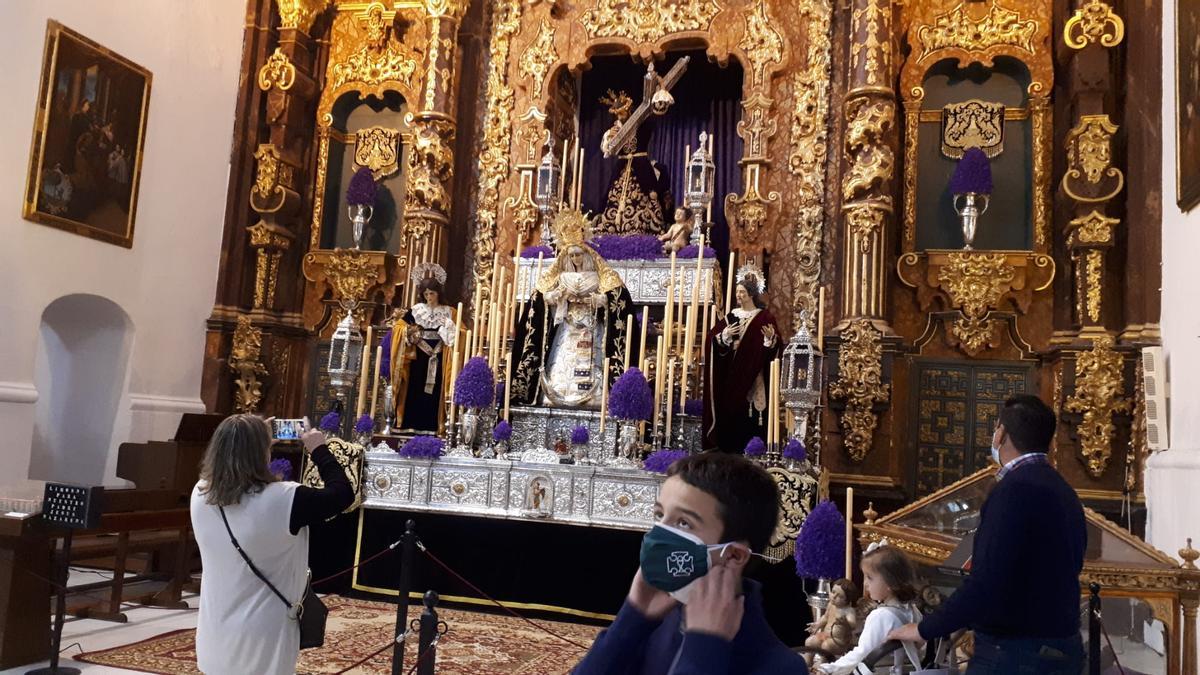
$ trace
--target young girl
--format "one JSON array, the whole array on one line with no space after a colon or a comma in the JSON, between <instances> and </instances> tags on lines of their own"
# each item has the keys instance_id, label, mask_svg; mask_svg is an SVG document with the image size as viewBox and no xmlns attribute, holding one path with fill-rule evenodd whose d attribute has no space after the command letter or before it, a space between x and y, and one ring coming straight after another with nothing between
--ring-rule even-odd
<instances>
[{"instance_id":1,"label":"young girl","mask_svg":"<svg viewBox=\"0 0 1200 675\"><path fill-rule=\"evenodd\" d=\"M854 674L867 675L872 671L861 661L871 652L885 642L890 631L906 624L921 621L921 614L912 603L917 597L915 586L915 571L912 563L901 551L888 545L885 540L877 544L872 544L861 560L864 592L879 605L867 616L857 646L835 662L819 666L819 672L836 675ZM919 663L920 657L915 645L906 642L903 646L911 663Z\"/></svg>"}]
</instances>

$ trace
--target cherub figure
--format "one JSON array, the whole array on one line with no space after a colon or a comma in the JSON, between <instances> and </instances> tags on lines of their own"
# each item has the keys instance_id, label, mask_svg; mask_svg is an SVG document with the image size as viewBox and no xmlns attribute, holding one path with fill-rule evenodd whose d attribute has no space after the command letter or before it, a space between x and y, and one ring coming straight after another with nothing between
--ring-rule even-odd
<instances>
[{"instance_id":1,"label":"cherub figure","mask_svg":"<svg viewBox=\"0 0 1200 675\"><path fill-rule=\"evenodd\" d=\"M664 251L668 253L673 251L677 252L684 247L688 246L692 224L688 217L687 208L679 207L674 210L674 222L666 232L658 236L659 241L664 242Z\"/></svg>"},{"instance_id":2,"label":"cherub figure","mask_svg":"<svg viewBox=\"0 0 1200 675\"><path fill-rule=\"evenodd\" d=\"M858 628L858 615L855 606L859 598L859 591L854 582L848 579L840 579L832 583L827 609L820 620L809 624L810 637L805 640L805 647L822 650L836 657L846 653L854 644L855 633ZM805 653L805 657L812 666L812 653Z\"/></svg>"}]
</instances>

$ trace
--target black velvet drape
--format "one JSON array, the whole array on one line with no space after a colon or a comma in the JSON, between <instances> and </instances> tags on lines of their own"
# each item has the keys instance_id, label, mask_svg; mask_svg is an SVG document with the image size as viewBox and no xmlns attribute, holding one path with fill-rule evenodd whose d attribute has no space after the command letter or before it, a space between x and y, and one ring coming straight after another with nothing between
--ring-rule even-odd
<instances>
[{"instance_id":1,"label":"black velvet drape","mask_svg":"<svg viewBox=\"0 0 1200 675\"><path fill-rule=\"evenodd\" d=\"M671 91L675 102L667 113L656 120L649 146L650 157L668 168L676 204L685 205L684 188L685 177L684 152L688 145L695 151L701 131L708 131L713 138L716 171L713 210L713 244L721 260L727 259L729 236L724 210L725 194L741 191L742 181L738 161L742 155L743 142L735 130L741 115L743 70L734 59L725 69L712 62L702 50L670 53L665 60L656 64L656 71L663 76L684 54L692 57L687 70ZM623 90L633 99L635 108L641 101L646 64L636 62L627 55L592 57L591 68L582 77L580 108L580 144L586 151L583 185L583 208L594 213L602 212L607 189L620 165L617 158L604 159L600 150L601 137L614 121L607 108L598 102L608 89ZM673 220L673 214L665 214L668 226Z\"/></svg>"}]
</instances>

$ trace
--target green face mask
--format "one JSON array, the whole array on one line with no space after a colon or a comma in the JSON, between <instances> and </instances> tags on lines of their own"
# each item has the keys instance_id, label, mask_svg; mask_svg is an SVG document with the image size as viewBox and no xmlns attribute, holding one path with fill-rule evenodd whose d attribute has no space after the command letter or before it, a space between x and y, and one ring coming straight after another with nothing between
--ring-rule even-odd
<instances>
[{"instance_id":1,"label":"green face mask","mask_svg":"<svg viewBox=\"0 0 1200 675\"><path fill-rule=\"evenodd\" d=\"M709 573L709 551L714 550L723 550L731 544L706 545L701 539L692 534L661 524L656 524L644 535L640 555L640 563L643 579L653 587L669 593L681 602L686 603L687 586Z\"/></svg>"}]
</instances>

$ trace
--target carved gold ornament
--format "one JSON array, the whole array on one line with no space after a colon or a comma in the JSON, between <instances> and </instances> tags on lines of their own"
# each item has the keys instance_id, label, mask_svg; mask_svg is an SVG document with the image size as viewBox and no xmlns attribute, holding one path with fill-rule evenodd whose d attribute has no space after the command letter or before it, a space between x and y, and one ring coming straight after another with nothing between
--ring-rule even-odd
<instances>
[{"instance_id":1,"label":"carved gold ornament","mask_svg":"<svg viewBox=\"0 0 1200 675\"><path fill-rule=\"evenodd\" d=\"M1124 35L1124 22L1110 6L1101 0L1091 0L1075 11L1063 28L1063 38L1066 45L1073 49L1079 50L1090 44L1098 42L1104 47L1115 47L1122 42Z\"/></svg>"},{"instance_id":2,"label":"carved gold ornament","mask_svg":"<svg viewBox=\"0 0 1200 675\"><path fill-rule=\"evenodd\" d=\"M276 88L282 91L288 91L295 83L296 73L296 68L278 46L259 71L257 79L259 88L264 91Z\"/></svg>"},{"instance_id":3,"label":"carved gold ornament","mask_svg":"<svg viewBox=\"0 0 1200 675\"><path fill-rule=\"evenodd\" d=\"M987 318L988 313L999 305L1004 296L1012 287L1017 272L1009 263L1005 253L982 253L954 252L949 254L949 262L938 270L938 279L940 286L947 294L952 305L960 309L962 317L953 321L950 328L968 355L974 356L987 345L994 346L995 321Z\"/></svg>"},{"instance_id":4,"label":"carved gold ornament","mask_svg":"<svg viewBox=\"0 0 1200 675\"><path fill-rule=\"evenodd\" d=\"M315 18L328 4L328 0L275 0L281 20L281 28L290 29L296 29L307 34L310 29Z\"/></svg>"},{"instance_id":5,"label":"carved gold ornament","mask_svg":"<svg viewBox=\"0 0 1200 675\"><path fill-rule=\"evenodd\" d=\"M231 369L237 374L234 407L237 412L249 413L257 410L262 397L262 383L259 378L267 374L267 370L260 362L263 334L261 329L253 326L249 315L238 315L228 363Z\"/></svg>"},{"instance_id":6,"label":"carved gold ornament","mask_svg":"<svg viewBox=\"0 0 1200 675\"><path fill-rule=\"evenodd\" d=\"M1068 230L1071 234L1070 241L1073 244L1112 244L1114 227L1120 223L1119 219L1107 217L1096 209L1084 216L1069 221Z\"/></svg>"},{"instance_id":7,"label":"carved gold ornament","mask_svg":"<svg viewBox=\"0 0 1200 675\"><path fill-rule=\"evenodd\" d=\"M978 3L962 2L946 13L936 16L932 25L921 25L916 31L922 50L916 61L921 62L939 50L957 48L972 52L983 52L998 46L1014 47L1030 54L1034 53L1033 39L1038 30L1038 23L1034 20L1023 20L1017 12L1002 7L993 0L985 13L977 18L970 16L975 12L970 9Z\"/></svg>"},{"instance_id":8,"label":"carved gold ornament","mask_svg":"<svg viewBox=\"0 0 1200 675\"><path fill-rule=\"evenodd\" d=\"M521 76L527 78L530 83L531 99L538 103L541 99L547 74L550 68L557 60L554 39L555 31L553 25L547 20L543 20L537 37L520 57L518 71Z\"/></svg>"},{"instance_id":9,"label":"carved gold ornament","mask_svg":"<svg viewBox=\"0 0 1200 675\"><path fill-rule=\"evenodd\" d=\"M989 158L993 158L1003 152L1004 134L1005 104L972 99L964 102L947 104L942 110L941 150L945 156L954 159L961 159L968 148L976 147L984 151Z\"/></svg>"},{"instance_id":10,"label":"carved gold ornament","mask_svg":"<svg viewBox=\"0 0 1200 675\"><path fill-rule=\"evenodd\" d=\"M295 185L295 167L283 160L277 147L272 144L261 144L254 155L257 162L255 183L251 191L251 200L252 206L266 202L277 201L283 198L285 190L294 191Z\"/></svg>"},{"instance_id":11,"label":"carved gold ornament","mask_svg":"<svg viewBox=\"0 0 1200 675\"><path fill-rule=\"evenodd\" d=\"M366 252L355 249L335 249L329 257L324 269L325 275L333 291L333 296L343 307L350 308L355 307L361 302L367 299L367 291L376 283L381 272L380 263Z\"/></svg>"},{"instance_id":12,"label":"carved gold ornament","mask_svg":"<svg viewBox=\"0 0 1200 675\"><path fill-rule=\"evenodd\" d=\"M672 2L663 2L659 0L595 0L595 6L582 14L580 22L583 26L589 39L604 38L620 38L638 45L654 45L668 35L688 31L708 31L712 21L722 8L712 0L676 0Z\"/></svg>"},{"instance_id":13,"label":"carved gold ornament","mask_svg":"<svg viewBox=\"0 0 1200 675\"><path fill-rule=\"evenodd\" d=\"M886 220L889 210L873 203L857 203L844 206L844 218L848 231L852 236L854 247L858 252L864 254L870 252L875 241L877 233L881 231Z\"/></svg>"},{"instance_id":14,"label":"carved gold ornament","mask_svg":"<svg viewBox=\"0 0 1200 675\"><path fill-rule=\"evenodd\" d=\"M1077 429L1081 450L1081 458L1092 477L1099 478L1108 466L1112 451L1111 445L1114 428L1113 415L1117 413L1129 413L1132 401L1125 397L1122 370L1123 358L1113 350L1114 341L1110 335L1100 335L1094 340L1092 350L1078 353L1075 369L1074 394L1066 400L1065 409L1069 412L1082 414L1083 418Z\"/></svg>"},{"instance_id":15,"label":"carved gold ornament","mask_svg":"<svg viewBox=\"0 0 1200 675\"><path fill-rule=\"evenodd\" d=\"M857 40L852 41L851 56L854 69L862 68L866 75L866 84L871 87L882 87L888 85L892 70L891 66L892 56L891 42L892 32L892 3L886 0L866 0L866 4L852 11L852 35L861 36L861 41Z\"/></svg>"},{"instance_id":16,"label":"carved gold ornament","mask_svg":"<svg viewBox=\"0 0 1200 675\"><path fill-rule=\"evenodd\" d=\"M391 45L380 53L376 53L369 45L364 45L361 49L349 56L345 62L334 64L332 68L332 77L329 86L335 89L351 82L357 82L370 86L376 86L389 81L398 81L410 87L414 87L414 78L417 68L417 61L406 53L401 52Z\"/></svg>"},{"instance_id":17,"label":"carved gold ornament","mask_svg":"<svg viewBox=\"0 0 1200 675\"><path fill-rule=\"evenodd\" d=\"M1032 132L1034 198L1033 196L1035 246L1041 251L1047 250L1047 240L1049 239L1051 224L1049 215L1051 170L1050 165L1051 158L1050 137L1051 132L1049 98L1045 95L1033 96L1036 82L1029 85Z\"/></svg>"},{"instance_id":18,"label":"carved gold ornament","mask_svg":"<svg viewBox=\"0 0 1200 675\"><path fill-rule=\"evenodd\" d=\"M1103 284L1102 278L1103 270L1103 255L1101 251L1093 249L1086 252L1085 263L1085 273L1087 282L1086 299L1086 305L1087 315L1091 322L1095 323L1100 321Z\"/></svg>"},{"instance_id":19,"label":"carved gold ornament","mask_svg":"<svg viewBox=\"0 0 1200 675\"><path fill-rule=\"evenodd\" d=\"M866 97L860 97L847 104L846 112L847 124L845 141L846 155L851 164L843 183L843 199L849 201L861 197L875 186L886 184L894 174L894 153L886 144L885 135L895 123L895 104L888 100L872 100Z\"/></svg>"},{"instance_id":20,"label":"carved gold ornament","mask_svg":"<svg viewBox=\"0 0 1200 675\"><path fill-rule=\"evenodd\" d=\"M377 181L393 174L399 169L399 150L401 135L399 130L377 126L361 129L355 133L354 164L371 170Z\"/></svg>"},{"instance_id":21,"label":"carved gold ornament","mask_svg":"<svg viewBox=\"0 0 1200 675\"><path fill-rule=\"evenodd\" d=\"M797 71L793 79L796 102L791 115L790 145L792 151L788 158L788 164L796 190L795 254L796 288L792 296L793 327L798 330L801 314L805 311L810 318L817 316L818 294L824 232L825 169L828 153L829 85L831 71L830 54L831 5L823 0L800 0L799 12L804 21L807 48L805 65Z\"/></svg>"},{"instance_id":22,"label":"carved gold ornament","mask_svg":"<svg viewBox=\"0 0 1200 675\"><path fill-rule=\"evenodd\" d=\"M757 0L749 11L745 15L746 26L744 35L739 45L749 61L754 88L762 88L767 81L767 69L772 64L780 64L783 59L783 40L779 32L774 28L765 0Z\"/></svg>"},{"instance_id":23,"label":"carved gold ornament","mask_svg":"<svg viewBox=\"0 0 1200 675\"><path fill-rule=\"evenodd\" d=\"M1076 201L1087 203L1104 202L1114 197L1123 189L1124 179L1123 171L1112 165L1112 138L1119 127L1113 124L1107 114L1081 116L1077 125L1069 131L1066 140L1068 155L1068 169L1061 182L1065 193ZM1083 180L1093 188L1098 187L1103 178L1116 179L1115 187L1107 194L1101 197L1082 196L1072 189L1072 182Z\"/></svg>"},{"instance_id":24,"label":"carved gold ornament","mask_svg":"<svg viewBox=\"0 0 1200 675\"><path fill-rule=\"evenodd\" d=\"M878 418L872 409L875 405L887 402L890 397L890 385L883 382L882 371L883 362L882 345L882 333L867 319L858 319L849 323L841 332L841 345L838 357L838 379L829 387L830 396L845 403L845 408L841 413L841 425L844 435L844 444L849 457L856 462L862 462L871 447Z\"/></svg>"}]
</instances>

